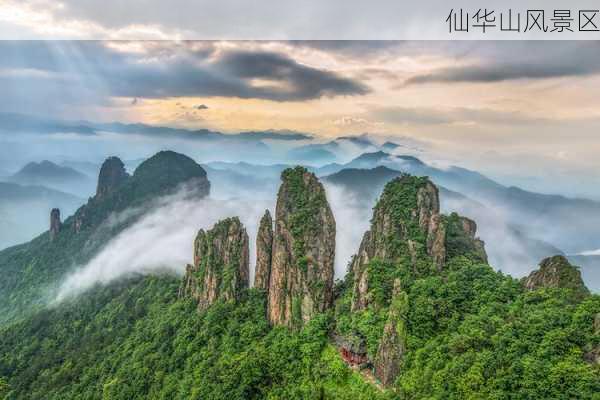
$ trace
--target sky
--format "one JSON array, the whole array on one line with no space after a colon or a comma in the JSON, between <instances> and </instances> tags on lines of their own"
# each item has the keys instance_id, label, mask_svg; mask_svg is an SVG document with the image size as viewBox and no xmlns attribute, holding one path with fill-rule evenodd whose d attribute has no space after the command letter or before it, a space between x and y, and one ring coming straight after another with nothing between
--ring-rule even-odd
<instances>
[{"instance_id":1,"label":"sky","mask_svg":"<svg viewBox=\"0 0 600 400\"><path fill-rule=\"evenodd\" d=\"M101 37L102 41L0 41L0 111L71 120L116 121L198 129L205 128L228 133L252 130L290 130L309 133L321 139L364 133L418 143L433 163L456 164L480 170L505 183L550 193L564 192L570 195L600 196L600 174L598 166L600 114L600 41L189 41L173 39L198 36L205 27L214 36L248 36L239 30L268 25L275 31L292 14L299 27L311 26L316 33L332 16L352 22L353 18L342 18L364 10L362 21L383 21L381 13L395 2L368 10L351 0L346 11L311 0L299 10L270 1L270 14L236 1L213 2L177 0L173 3L122 2L23 0L3 0L0 5L0 38L17 37L87 39ZM363 28L356 22L342 29L360 37ZM142 41L107 40L132 36L150 39ZM296 37L293 24L279 35ZM222 16L228 23L213 18L196 19L198 15ZM419 8L404 7L405 14L412 16Z\"/></svg>"},{"instance_id":2,"label":"sky","mask_svg":"<svg viewBox=\"0 0 600 400\"><path fill-rule=\"evenodd\" d=\"M517 183L557 177L573 180L573 186L592 185L597 181L600 114L600 42L484 41L107 41L0 41L0 87L4 88L0 101L0 112L14 112L72 120L139 122L174 127L205 128L226 132L273 129L306 132L324 138L361 133L414 139L445 162L483 168L500 179L518 177Z\"/></svg>"}]
</instances>

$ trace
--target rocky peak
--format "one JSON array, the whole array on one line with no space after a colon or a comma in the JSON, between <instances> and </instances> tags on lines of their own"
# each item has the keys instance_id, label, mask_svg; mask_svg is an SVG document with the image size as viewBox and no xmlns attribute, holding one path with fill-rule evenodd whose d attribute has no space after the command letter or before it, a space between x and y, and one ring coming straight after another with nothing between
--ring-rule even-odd
<instances>
[{"instance_id":1,"label":"rocky peak","mask_svg":"<svg viewBox=\"0 0 600 400\"><path fill-rule=\"evenodd\" d=\"M527 277L522 279L522 283L525 288L529 290L534 290L540 288L565 288L572 289L579 296L584 296L590 294L582 279L578 268L570 264L568 260L563 255L557 255L543 260L539 265L539 269L534 271Z\"/></svg>"},{"instance_id":2,"label":"rocky peak","mask_svg":"<svg viewBox=\"0 0 600 400\"><path fill-rule=\"evenodd\" d=\"M180 297L188 296L198 300L198 309L203 310L218 300L230 301L239 299L241 292L249 285L249 263L248 236L246 230L237 217L220 220L213 228L207 231L200 230L194 242L194 264L186 266L186 272L179 293Z\"/></svg>"},{"instance_id":3,"label":"rocky peak","mask_svg":"<svg viewBox=\"0 0 600 400\"><path fill-rule=\"evenodd\" d=\"M332 305L336 224L327 200L324 188L315 175L309 172L304 167L288 168L281 175L282 181L277 198L275 228L273 239L271 270L269 286L268 313L271 324L299 327L310 319L316 314L324 311Z\"/></svg>"},{"instance_id":4,"label":"rocky peak","mask_svg":"<svg viewBox=\"0 0 600 400\"><path fill-rule=\"evenodd\" d=\"M108 158L102 166L99 177L97 195L76 211L72 221L74 231L78 233L91 227L96 227L113 212L120 212L127 208L141 206L150 200L166 195L171 194L183 186L187 189L184 193L189 197L200 198L207 196L210 191L210 183L207 178L206 171L192 159L184 155L170 151L161 151L138 165L132 177L126 174L122 161L115 157Z\"/></svg>"},{"instance_id":5,"label":"rocky peak","mask_svg":"<svg viewBox=\"0 0 600 400\"><path fill-rule=\"evenodd\" d=\"M54 208L51 210L50 217L50 230L49 228L50 239L53 240L60 231L62 224L61 222L60 211L58 208Z\"/></svg>"},{"instance_id":6,"label":"rocky peak","mask_svg":"<svg viewBox=\"0 0 600 400\"><path fill-rule=\"evenodd\" d=\"M260 222L256 243L256 248L257 252L255 274L254 287L268 292L271 269L271 263L273 239L273 221L270 213L267 209Z\"/></svg>"},{"instance_id":7,"label":"rocky peak","mask_svg":"<svg viewBox=\"0 0 600 400\"><path fill-rule=\"evenodd\" d=\"M446 245L447 257L451 258L455 256L463 255L471 258L472 260L487 263L488 261L484 242L476 237L477 227L476 222L466 217L460 216L454 212L445 218L446 232Z\"/></svg>"},{"instance_id":8,"label":"rocky peak","mask_svg":"<svg viewBox=\"0 0 600 400\"><path fill-rule=\"evenodd\" d=\"M375 207L370 230L365 233L358 252L352 262L351 269L354 278L352 310L360 310L366 308L369 302L369 263L376 259L382 262L395 265L410 270L416 275L427 273L432 269L440 271L448 259L458 255L466 255L486 261L483 242L475 237L476 226L473 221L455 214L448 217L441 215L438 189L428 178L403 175L390 181L385 187L382 194Z\"/></svg>"},{"instance_id":9,"label":"rocky peak","mask_svg":"<svg viewBox=\"0 0 600 400\"><path fill-rule=\"evenodd\" d=\"M123 162L117 157L112 156L106 159L102 165L100 170L97 187L96 198L100 199L117 190L121 184L122 184L130 177L125 170Z\"/></svg>"}]
</instances>

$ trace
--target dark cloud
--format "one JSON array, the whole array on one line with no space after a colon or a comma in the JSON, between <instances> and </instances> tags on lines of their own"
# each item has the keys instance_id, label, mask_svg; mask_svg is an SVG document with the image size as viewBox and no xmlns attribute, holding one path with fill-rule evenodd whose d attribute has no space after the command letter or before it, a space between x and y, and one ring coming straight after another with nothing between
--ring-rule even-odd
<instances>
[{"instance_id":1,"label":"dark cloud","mask_svg":"<svg viewBox=\"0 0 600 400\"><path fill-rule=\"evenodd\" d=\"M267 82L266 86L259 86L252 89L258 93L262 92L268 98L275 100L305 100L328 96L365 94L370 91L365 85L350 79L341 77L334 73L306 66L278 53L266 52L257 52L238 51L227 53L217 61L215 68L227 71L232 75L246 80L263 79Z\"/></svg>"},{"instance_id":2,"label":"dark cloud","mask_svg":"<svg viewBox=\"0 0 600 400\"><path fill-rule=\"evenodd\" d=\"M495 82L524 79L542 79L592 75L600 73L600 42L494 42L471 44L471 48L464 51L462 59L475 61L474 65L438 69L426 74L418 75L407 80L404 84L446 83L472 82L476 83Z\"/></svg>"},{"instance_id":3,"label":"dark cloud","mask_svg":"<svg viewBox=\"0 0 600 400\"><path fill-rule=\"evenodd\" d=\"M279 101L296 101L316 99L323 96L358 95L367 93L369 89L358 81L340 76L333 72L303 65L285 55L272 52L258 52L227 50L216 53L212 42L137 42L145 51L141 53L118 50L129 43L116 43L117 50L108 42L50 42L0 42L0 84L4 89L4 98L12 101L11 96L29 102L36 98L51 98L72 99L74 103L80 103L78 96L90 96L94 102L114 96L131 98L202 97L216 96L265 99ZM265 82L257 85L257 79ZM62 90L68 95L61 95Z\"/></svg>"}]
</instances>

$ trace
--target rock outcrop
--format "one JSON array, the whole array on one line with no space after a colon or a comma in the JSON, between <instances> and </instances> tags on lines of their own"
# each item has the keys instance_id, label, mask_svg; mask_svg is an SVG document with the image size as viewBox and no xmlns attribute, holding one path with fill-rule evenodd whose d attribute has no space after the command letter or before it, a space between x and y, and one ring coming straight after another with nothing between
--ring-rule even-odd
<instances>
[{"instance_id":1,"label":"rock outcrop","mask_svg":"<svg viewBox=\"0 0 600 400\"><path fill-rule=\"evenodd\" d=\"M271 324L298 327L310 320L316 314L322 312L331 307L333 299L333 283L336 225L333 214L327 201L324 188L315 175L300 167L285 169L282 174L282 181L277 198L268 299L268 316Z\"/></svg>"},{"instance_id":2,"label":"rock outcrop","mask_svg":"<svg viewBox=\"0 0 600 400\"><path fill-rule=\"evenodd\" d=\"M206 171L192 159L184 155L171 151L161 151L143 162L138 166L132 176L127 175L122 161L116 157L110 157L103 164L99 175L96 195L89 199L88 203L78 209L73 217L72 224L74 231L78 233L85 229L97 226L112 213L119 212L127 208L142 207L147 201L176 192L180 188L188 189L180 193L189 197L200 198L207 196L210 191L210 183L207 178Z\"/></svg>"},{"instance_id":3,"label":"rock outcrop","mask_svg":"<svg viewBox=\"0 0 600 400\"><path fill-rule=\"evenodd\" d=\"M189 296L197 300L199 310L203 310L218 300L226 301L239 299L242 290L248 287L249 281L249 267L248 236L246 230L237 217L221 220L209 231L200 230L194 242L194 264L186 266L186 273L179 291L179 297Z\"/></svg>"},{"instance_id":4,"label":"rock outcrop","mask_svg":"<svg viewBox=\"0 0 600 400\"><path fill-rule=\"evenodd\" d=\"M50 240L54 240L60 231L62 224L61 222L60 211L58 208L55 208L51 210L50 217L50 227L49 232L50 236Z\"/></svg>"},{"instance_id":5,"label":"rock outcrop","mask_svg":"<svg viewBox=\"0 0 600 400\"><path fill-rule=\"evenodd\" d=\"M485 249L484 242L476 237L477 226L476 222L468 218L453 213L446 218L446 250L448 258L461 255L467 256L476 261L487 263L487 255Z\"/></svg>"},{"instance_id":6,"label":"rock outcrop","mask_svg":"<svg viewBox=\"0 0 600 400\"><path fill-rule=\"evenodd\" d=\"M442 269L447 259L460 255L466 255L486 261L484 243L475 237L476 229L475 223L468 219L454 214L448 217L440 214L439 196L437 187L427 178L404 175L394 179L388 183L375 207L370 230L365 233L358 252L352 261L351 268L354 277L352 311L365 309L369 303L369 263L373 260L404 266L418 275L433 269L438 271Z\"/></svg>"},{"instance_id":7,"label":"rock outcrop","mask_svg":"<svg viewBox=\"0 0 600 400\"><path fill-rule=\"evenodd\" d=\"M588 295L589 291L585 285L581 277L581 273L578 268L570 264L568 260L562 255L552 256L541 261L539 265L539 269L534 271L528 276L522 279L522 283L525 288L529 290L533 290L541 288L565 288L572 289L578 296L582 297Z\"/></svg>"},{"instance_id":8,"label":"rock outcrop","mask_svg":"<svg viewBox=\"0 0 600 400\"><path fill-rule=\"evenodd\" d=\"M95 198L100 199L117 190L129 178L129 174L125 171L124 164L119 158L114 156L106 159L102 165L100 170Z\"/></svg>"},{"instance_id":9,"label":"rock outcrop","mask_svg":"<svg viewBox=\"0 0 600 400\"><path fill-rule=\"evenodd\" d=\"M260 222L259 228L256 241L256 263L255 272L254 287L263 290L268 291L271 271L271 264L273 240L273 221L270 213L267 209Z\"/></svg>"},{"instance_id":10,"label":"rock outcrop","mask_svg":"<svg viewBox=\"0 0 600 400\"><path fill-rule=\"evenodd\" d=\"M384 386L388 386L392 384L400 371L401 362L406 351L406 339L407 335L406 322L408 311L408 295L402 291L400 280L396 279L394 282L393 297L388 312L388 318L384 327L384 331L378 349L374 364L375 372L376 376Z\"/></svg>"}]
</instances>

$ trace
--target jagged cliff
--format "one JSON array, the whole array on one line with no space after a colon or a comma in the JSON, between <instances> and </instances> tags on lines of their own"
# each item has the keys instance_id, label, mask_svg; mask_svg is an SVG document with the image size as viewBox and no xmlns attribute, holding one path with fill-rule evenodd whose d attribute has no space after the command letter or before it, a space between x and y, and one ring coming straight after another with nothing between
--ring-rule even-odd
<instances>
[{"instance_id":1,"label":"jagged cliff","mask_svg":"<svg viewBox=\"0 0 600 400\"><path fill-rule=\"evenodd\" d=\"M261 219L257 236L256 245L257 256L256 261L254 287L263 290L268 291L270 278L273 238L273 221L270 213L267 209Z\"/></svg>"},{"instance_id":2,"label":"jagged cliff","mask_svg":"<svg viewBox=\"0 0 600 400\"><path fill-rule=\"evenodd\" d=\"M50 240L53 241L60 231L62 225L61 220L60 211L58 208L54 208L51 210L50 217L50 228L49 230Z\"/></svg>"},{"instance_id":3,"label":"jagged cliff","mask_svg":"<svg viewBox=\"0 0 600 400\"><path fill-rule=\"evenodd\" d=\"M438 189L428 178L405 175L389 181L374 209L370 230L365 233L358 252L351 263L351 271L353 275L353 292L352 311L365 309L369 303L369 278L372 268L371 261L375 260L385 263L400 265L410 270L416 275L428 274L432 271L441 270L447 259L459 255L466 255L483 262L487 260L483 242L475 237L476 226L473 221L455 214L448 216L441 215L439 211L440 207Z\"/></svg>"},{"instance_id":4,"label":"jagged cliff","mask_svg":"<svg viewBox=\"0 0 600 400\"><path fill-rule=\"evenodd\" d=\"M333 282L336 224L327 200L324 188L315 175L300 167L285 169L281 175L282 181L277 198L268 299L268 317L272 324L297 327L308 321L316 314L324 311L331 306L333 298Z\"/></svg>"},{"instance_id":5,"label":"jagged cliff","mask_svg":"<svg viewBox=\"0 0 600 400\"><path fill-rule=\"evenodd\" d=\"M402 286L415 279L442 273L448 260L458 256L464 256L476 262L487 262L483 242L476 237L476 225L474 221L456 214L441 215L438 189L428 178L404 175L389 181L374 209L370 230L365 233L358 252L351 264L351 292L350 309L351 313L375 312L385 316L385 323L380 337L376 340L372 337L369 346L376 346L371 355L375 374L384 386L391 385L399 374L403 356L407 350L407 333L409 329L406 319L409 311L408 294L402 290Z\"/></svg>"},{"instance_id":6,"label":"jagged cliff","mask_svg":"<svg viewBox=\"0 0 600 400\"><path fill-rule=\"evenodd\" d=\"M530 273L530 275L522 279L522 283L525 288L529 290L534 290L540 288L565 288L572 289L577 295L582 296L588 295L589 291L582 280L580 271L575 266L571 265L567 259L561 255L549 257L541 261L539 265L540 268Z\"/></svg>"},{"instance_id":7,"label":"jagged cliff","mask_svg":"<svg viewBox=\"0 0 600 400\"><path fill-rule=\"evenodd\" d=\"M96 193L96 198L100 199L114 192L129 178L129 174L125 170L124 163L117 157L113 156L106 159L102 165L99 174Z\"/></svg>"},{"instance_id":8,"label":"jagged cliff","mask_svg":"<svg viewBox=\"0 0 600 400\"><path fill-rule=\"evenodd\" d=\"M246 230L237 217L221 220L208 231L200 230L194 242L194 264L186 266L186 273L179 291L179 297L189 296L197 300L199 309L203 310L218 300L238 300L242 291L249 286L249 265L248 236Z\"/></svg>"},{"instance_id":9,"label":"jagged cliff","mask_svg":"<svg viewBox=\"0 0 600 400\"><path fill-rule=\"evenodd\" d=\"M407 333L406 322L408 311L408 295L402 289L400 279L394 280L394 288L391 303L388 312L388 316L383 333L374 362L375 374L382 384L386 386L391 385L394 381L400 370L400 364L406 350Z\"/></svg>"}]
</instances>

